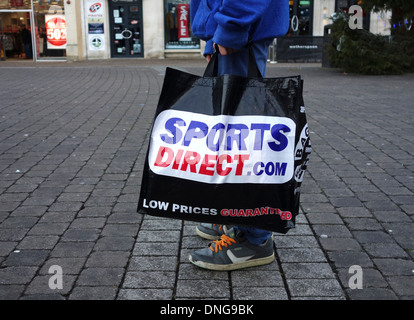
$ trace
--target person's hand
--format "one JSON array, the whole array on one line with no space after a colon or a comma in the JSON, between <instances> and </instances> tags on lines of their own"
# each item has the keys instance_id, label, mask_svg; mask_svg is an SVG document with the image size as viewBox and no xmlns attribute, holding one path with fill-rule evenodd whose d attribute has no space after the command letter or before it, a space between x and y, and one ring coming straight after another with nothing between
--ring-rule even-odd
<instances>
[{"instance_id":1,"label":"person's hand","mask_svg":"<svg viewBox=\"0 0 414 320\"><path fill-rule=\"evenodd\" d=\"M222 46L218 44L217 45L219 49L220 54L223 56L225 56L233 53L237 51L238 50Z\"/></svg>"},{"instance_id":2,"label":"person's hand","mask_svg":"<svg viewBox=\"0 0 414 320\"><path fill-rule=\"evenodd\" d=\"M217 44L219 51L220 54L224 56L231 54L237 51L239 51L238 50L222 46ZM212 54L206 54L206 58L207 62L210 62ZM216 48L216 46L214 43L214 48Z\"/></svg>"}]
</instances>

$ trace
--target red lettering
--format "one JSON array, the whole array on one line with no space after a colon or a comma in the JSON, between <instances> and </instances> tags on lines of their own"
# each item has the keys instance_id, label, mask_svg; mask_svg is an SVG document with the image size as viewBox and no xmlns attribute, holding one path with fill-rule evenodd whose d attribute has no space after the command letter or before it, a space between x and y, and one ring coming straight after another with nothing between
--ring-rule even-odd
<instances>
[{"instance_id":1,"label":"red lettering","mask_svg":"<svg viewBox=\"0 0 414 320\"><path fill-rule=\"evenodd\" d=\"M214 171L215 163L217 159L217 156L215 155L210 155L206 154L200 167L199 173L201 174L213 176L214 175ZM213 168L213 170L208 170L208 168ZM214 162L211 162L212 161Z\"/></svg>"},{"instance_id":2,"label":"red lettering","mask_svg":"<svg viewBox=\"0 0 414 320\"><path fill-rule=\"evenodd\" d=\"M263 207L265 208L261 208L261 215L265 215L263 214L267 215L269 210L269 207Z\"/></svg>"},{"instance_id":3,"label":"red lettering","mask_svg":"<svg viewBox=\"0 0 414 320\"><path fill-rule=\"evenodd\" d=\"M249 159L249 155L235 155L235 160L239 161L237 163L236 171L235 175L242 175L243 171L244 161Z\"/></svg>"},{"instance_id":4,"label":"red lettering","mask_svg":"<svg viewBox=\"0 0 414 320\"><path fill-rule=\"evenodd\" d=\"M230 155L226 154L225 154L218 156L217 169L217 173L221 176L225 176L229 174L232 169L232 168L229 167L225 169L223 169L223 162L232 163L232 159Z\"/></svg>"},{"instance_id":5,"label":"red lettering","mask_svg":"<svg viewBox=\"0 0 414 320\"><path fill-rule=\"evenodd\" d=\"M174 155L174 151L171 149L167 147L160 147L160 148L156 157L155 163L154 164L155 166L164 167L168 167L171 163L173 159ZM164 155L167 154L167 157L164 161Z\"/></svg>"},{"instance_id":6,"label":"red lettering","mask_svg":"<svg viewBox=\"0 0 414 320\"><path fill-rule=\"evenodd\" d=\"M260 216L261 214L260 210L257 208L255 208L254 211L254 215L256 216Z\"/></svg>"},{"instance_id":7,"label":"red lettering","mask_svg":"<svg viewBox=\"0 0 414 320\"><path fill-rule=\"evenodd\" d=\"M154 166L173 169L175 170L188 171L192 173L197 173L203 175L212 176L216 175L221 176L226 176L232 173L236 176L243 176L244 162L249 159L249 155L235 154L237 155L223 154L219 155L215 154L203 154L193 151L187 151L184 149L172 150L174 149L164 146L160 146L154 160Z\"/></svg>"},{"instance_id":8,"label":"red lettering","mask_svg":"<svg viewBox=\"0 0 414 320\"><path fill-rule=\"evenodd\" d=\"M244 217L245 215L245 213L243 209L240 209L238 212L237 216L239 217L242 216Z\"/></svg>"},{"instance_id":9,"label":"red lettering","mask_svg":"<svg viewBox=\"0 0 414 320\"><path fill-rule=\"evenodd\" d=\"M263 208L245 209L223 209L219 212L222 216L243 217L251 217L272 214L278 214L282 220L291 220L292 218L292 213L288 211L283 211L277 208L265 207L261 207Z\"/></svg>"},{"instance_id":10,"label":"red lettering","mask_svg":"<svg viewBox=\"0 0 414 320\"><path fill-rule=\"evenodd\" d=\"M187 151L184 156L183 162L180 169L182 171L187 171L188 165L190 168L190 172L194 173L198 173L197 172L196 164L200 161L200 156L197 152Z\"/></svg>"},{"instance_id":11,"label":"red lettering","mask_svg":"<svg viewBox=\"0 0 414 320\"><path fill-rule=\"evenodd\" d=\"M291 220L291 212L287 211L282 211L280 215L281 219L284 220Z\"/></svg>"},{"instance_id":12,"label":"red lettering","mask_svg":"<svg viewBox=\"0 0 414 320\"><path fill-rule=\"evenodd\" d=\"M224 216L228 216L229 214L229 210L225 209L222 209L220 212L221 215Z\"/></svg>"},{"instance_id":13,"label":"red lettering","mask_svg":"<svg viewBox=\"0 0 414 320\"><path fill-rule=\"evenodd\" d=\"M178 170L179 168L179 164L180 164L183 153L183 150L179 149L175 158L174 161L173 166L172 164L172 169L174 169Z\"/></svg>"}]
</instances>

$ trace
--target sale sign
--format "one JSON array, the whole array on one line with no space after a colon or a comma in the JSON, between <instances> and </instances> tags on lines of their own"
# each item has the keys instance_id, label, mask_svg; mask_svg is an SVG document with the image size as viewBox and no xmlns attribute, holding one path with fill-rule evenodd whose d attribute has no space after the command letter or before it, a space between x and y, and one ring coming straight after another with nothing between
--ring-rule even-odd
<instances>
[{"instance_id":1,"label":"sale sign","mask_svg":"<svg viewBox=\"0 0 414 320\"><path fill-rule=\"evenodd\" d=\"M67 34L66 23L64 15L54 14L56 15L45 15L45 23L47 38L47 49L66 49L67 38L66 36Z\"/></svg>"},{"instance_id":2,"label":"sale sign","mask_svg":"<svg viewBox=\"0 0 414 320\"><path fill-rule=\"evenodd\" d=\"M179 40L189 40L188 38L190 37L189 34L189 5L187 4L179 4L177 5L178 13L178 36Z\"/></svg>"}]
</instances>

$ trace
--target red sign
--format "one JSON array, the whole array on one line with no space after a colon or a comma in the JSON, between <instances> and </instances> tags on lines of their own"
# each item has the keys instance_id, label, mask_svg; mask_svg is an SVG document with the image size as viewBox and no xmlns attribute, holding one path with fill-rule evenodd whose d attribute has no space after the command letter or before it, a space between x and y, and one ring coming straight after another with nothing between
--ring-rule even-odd
<instances>
[{"instance_id":1,"label":"red sign","mask_svg":"<svg viewBox=\"0 0 414 320\"><path fill-rule=\"evenodd\" d=\"M46 28L47 38L48 49L65 49L67 41L66 34L66 22L63 15L45 15L46 20L45 24Z\"/></svg>"},{"instance_id":2,"label":"red sign","mask_svg":"<svg viewBox=\"0 0 414 320\"><path fill-rule=\"evenodd\" d=\"M101 7L101 4L99 3L95 3L93 4L89 7L89 11L92 13L94 13L98 11Z\"/></svg>"},{"instance_id":3,"label":"red sign","mask_svg":"<svg viewBox=\"0 0 414 320\"><path fill-rule=\"evenodd\" d=\"M179 4L177 5L178 13L178 38L180 39L185 38L189 38L188 17L189 19L189 5L187 4Z\"/></svg>"},{"instance_id":4,"label":"red sign","mask_svg":"<svg viewBox=\"0 0 414 320\"><path fill-rule=\"evenodd\" d=\"M23 0L10 0L10 6L13 7L23 7L24 5L24 4Z\"/></svg>"}]
</instances>

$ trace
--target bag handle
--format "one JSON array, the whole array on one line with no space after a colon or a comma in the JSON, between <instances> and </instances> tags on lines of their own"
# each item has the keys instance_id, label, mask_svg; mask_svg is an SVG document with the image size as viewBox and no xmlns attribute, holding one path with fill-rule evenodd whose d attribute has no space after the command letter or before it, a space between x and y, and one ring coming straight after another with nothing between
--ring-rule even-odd
<instances>
[{"instance_id":1,"label":"bag handle","mask_svg":"<svg viewBox=\"0 0 414 320\"><path fill-rule=\"evenodd\" d=\"M248 72L247 76L250 78L263 78L259 69L258 69L253 49L250 41L247 45L248 53ZM212 55L210 60L205 70L203 77L217 77L218 73L218 61L219 49L217 44L215 44L215 53Z\"/></svg>"}]
</instances>

